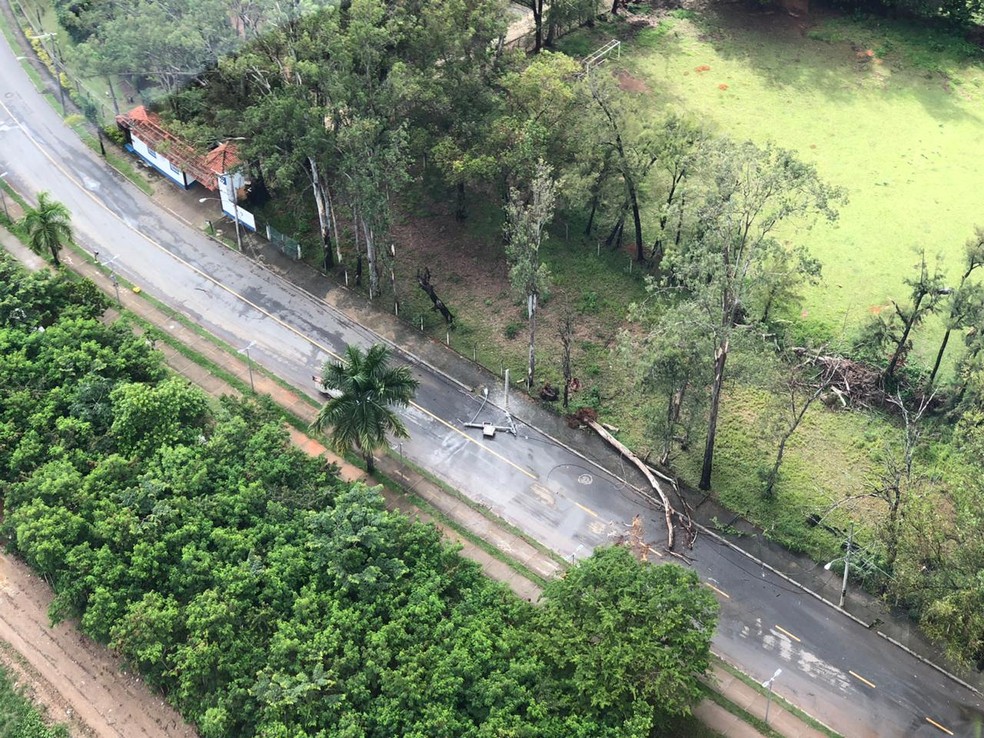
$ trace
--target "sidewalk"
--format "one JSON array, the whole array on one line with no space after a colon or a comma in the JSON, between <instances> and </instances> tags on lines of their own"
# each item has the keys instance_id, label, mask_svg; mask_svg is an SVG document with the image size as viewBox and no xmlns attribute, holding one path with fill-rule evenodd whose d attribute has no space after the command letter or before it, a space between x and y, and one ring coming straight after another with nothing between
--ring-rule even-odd
<instances>
[{"instance_id":1,"label":"sidewalk","mask_svg":"<svg viewBox=\"0 0 984 738\"><path fill-rule=\"evenodd\" d=\"M489 577L506 584L520 597L535 603L542 591L539 586L450 527L419 507L405 490L409 490L458 526L487 542L544 579L549 579L562 573L562 566L556 559L445 491L421 475L403 465L391 454L382 454L376 463L381 473L403 485L403 490L381 489L388 507L400 511L425 523L433 523L447 539L460 546L462 555L478 563ZM120 298L124 308L148 323L163 328L180 343L206 358L245 385L249 383L249 369L242 357L223 351L144 299L127 290L120 290ZM168 344L160 343L155 347L161 351L170 367L210 394L241 396L241 392L225 380L190 360ZM257 394L268 395L277 405L308 423L316 416L318 405L298 392L285 389L261 371L253 371L253 380ZM718 692L759 719L765 716L766 698L722 669L715 666L707 682ZM711 700L705 698L694 711L702 723L728 738L754 738L762 734ZM362 470L327 450L321 442L290 427L291 440L302 450L338 465L341 477L348 481L363 480L370 484L377 483ZM788 738L819 738L825 735L812 729L773 701L769 715L769 725ZM94 263L74 257L64 259L74 271L88 278L110 295L114 296L108 276ZM45 263L5 230L0 228L0 245L32 269L42 268ZM118 313L111 309L106 317L113 320Z\"/></svg>"}]
</instances>

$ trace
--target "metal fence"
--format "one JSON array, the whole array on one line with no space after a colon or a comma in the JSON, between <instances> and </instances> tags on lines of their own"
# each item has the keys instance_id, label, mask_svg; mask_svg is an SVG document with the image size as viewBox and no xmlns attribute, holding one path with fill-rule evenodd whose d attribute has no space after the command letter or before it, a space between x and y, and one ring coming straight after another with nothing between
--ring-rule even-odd
<instances>
[{"instance_id":1,"label":"metal fence","mask_svg":"<svg viewBox=\"0 0 984 738\"><path fill-rule=\"evenodd\" d=\"M266 223L266 235L271 244L286 256L296 261L302 259L302 252L300 243L294 239L282 234L270 225Z\"/></svg>"}]
</instances>

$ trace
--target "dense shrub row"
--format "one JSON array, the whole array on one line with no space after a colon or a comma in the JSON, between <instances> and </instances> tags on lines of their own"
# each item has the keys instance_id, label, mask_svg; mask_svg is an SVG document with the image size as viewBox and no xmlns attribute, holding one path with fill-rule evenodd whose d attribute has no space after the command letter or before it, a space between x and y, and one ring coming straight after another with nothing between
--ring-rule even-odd
<instances>
[{"instance_id":1,"label":"dense shrub row","mask_svg":"<svg viewBox=\"0 0 984 738\"><path fill-rule=\"evenodd\" d=\"M521 601L441 542L436 531L385 511L375 490L341 482L332 469L292 448L279 422L257 406L226 399L213 406L201 392L165 372L158 354L122 326L99 323L103 300L85 288L44 274L27 276L0 259L0 471L3 519L0 535L56 588L53 617L78 616L86 633L118 650L208 736L421 736L585 736L647 736L665 716L686 712L698 694L695 677L704 670L715 609L713 598L683 568L641 566L623 549L605 550L550 587L542 608Z\"/></svg>"}]
</instances>

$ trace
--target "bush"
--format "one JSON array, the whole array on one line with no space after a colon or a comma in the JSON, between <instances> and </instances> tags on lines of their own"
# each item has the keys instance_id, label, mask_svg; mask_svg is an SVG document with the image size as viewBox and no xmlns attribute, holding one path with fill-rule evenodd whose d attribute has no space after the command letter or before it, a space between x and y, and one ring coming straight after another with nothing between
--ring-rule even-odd
<instances>
[{"instance_id":1,"label":"bush","mask_svg":"<svg viewBox=\"0 0 984 738\"><path fill-rule=\"evenodd\" d=\"M126 137L123 131L120 130L119 127L114 124L110 124L102 127L103 135L109 140L122 148L126 143Z\"/></svg>"}]
</instances>

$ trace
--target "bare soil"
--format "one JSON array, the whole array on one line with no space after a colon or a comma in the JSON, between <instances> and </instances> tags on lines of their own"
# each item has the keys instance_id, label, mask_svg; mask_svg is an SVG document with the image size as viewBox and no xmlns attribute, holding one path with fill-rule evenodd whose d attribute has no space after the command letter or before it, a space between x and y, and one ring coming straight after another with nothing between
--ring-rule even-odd
<instances>
[{"instance_id":1,"label":"bare soil","mask_svg":"<svg viewBox=\"0 0 984 738\"><path fill-rule=\"evenodd\" d=\"M72 736L91 738L194 738L197 734L165 700L124 667L120 660L108 650L82 635L74 622L65 622L51 628L47 613L52 597L51 589L24 564L10 555L0 553L0 662L36 703L45 708L51 721L67 723Z\"/></svg>"}]
</instances>

